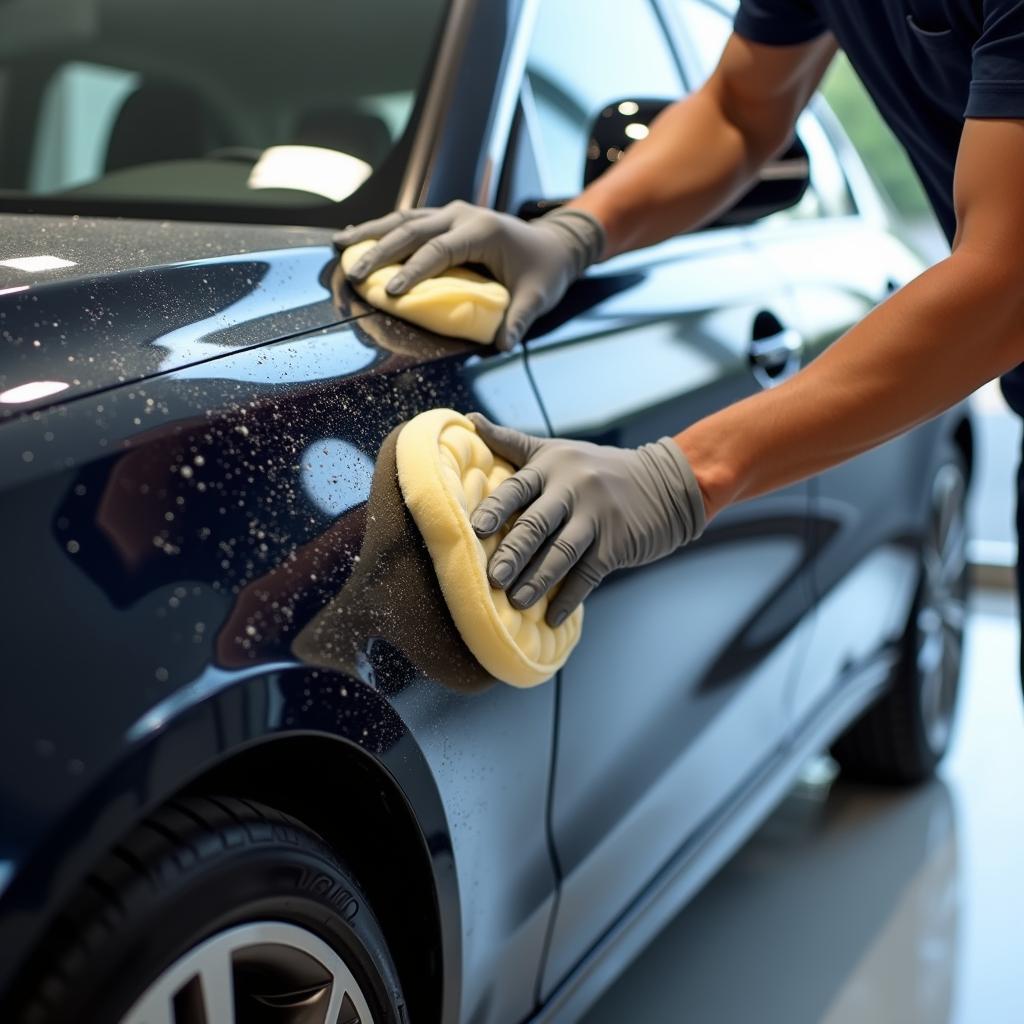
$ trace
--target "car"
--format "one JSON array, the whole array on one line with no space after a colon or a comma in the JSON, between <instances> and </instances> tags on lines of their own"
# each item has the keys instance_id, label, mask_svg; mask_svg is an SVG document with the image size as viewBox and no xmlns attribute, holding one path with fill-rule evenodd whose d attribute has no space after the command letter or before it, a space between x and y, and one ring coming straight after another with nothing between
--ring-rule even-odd
<instances>
[{"instance_id":1,"label":"car","mask_svg":"<svg viewBox=\"0 0 1024 1024\"><path fill-rule=\"evenodd\" d=\"M576 1020L769 813L813 754L830 749L845 773L894 785L928 778L947 747L957 696L966 581L964 503L974 457L972 422L962 405L841 467L721 513L698 543L661 562L612 577L587 600L581 644L554 680L527 690L475 678L383 453L399 425L431 407L477 410L518 429L630 446L653 440L790 376L922 269L856 153L820 97L801 117L793 144L732 209L707 228L595 265L513 353L438 337L366 306L343 280L330 230L402 207L471 201L530 218L557 204L616 161L667 103L699 85L729 32L729 10L701 0L557 1L407 0L387 5L174 0L16 1L0 4L0 560L5 570L0 738L0 987L4 1021L145 1024L274 1020L495 1024Z\"/></svg>"}]
</instances>

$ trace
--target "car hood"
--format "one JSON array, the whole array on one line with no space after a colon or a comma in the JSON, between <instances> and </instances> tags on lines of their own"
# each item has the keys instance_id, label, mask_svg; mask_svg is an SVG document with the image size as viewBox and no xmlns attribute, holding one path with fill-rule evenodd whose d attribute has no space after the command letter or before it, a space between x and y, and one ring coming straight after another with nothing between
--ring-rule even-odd
<instances>
[{"instance_id":1,"label":"car hood","mask_svg":"<svg viewBox=\"0 0 1024 1024\"><path fill-rule=\"evenodd\" d=\"M328 230L96 218L0 215L0 419L30 410L339 322L343 318L332 300L329 278L335 261Z\"/></svg>"}]
</instances>

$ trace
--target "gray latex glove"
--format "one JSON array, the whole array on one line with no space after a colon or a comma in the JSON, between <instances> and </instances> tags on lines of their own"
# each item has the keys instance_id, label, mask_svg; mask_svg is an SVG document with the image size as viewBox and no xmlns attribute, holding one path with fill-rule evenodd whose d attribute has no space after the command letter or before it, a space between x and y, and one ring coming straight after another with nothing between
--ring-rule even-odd
<instances>
[{"instance_id":1,"label":"gray latex glove","mask_svg":"<svg viewBox=\"0 0 1024 1024\"><path fill-rule=\"evenodd\" d=\"M548 607L547 622L556 627L613 570L654 562L699 537L705 527L705 508L697 480L681 449L668 437L632 450L579 441L536 437L493 424L477 412L470 416L481 437L494 452L520 469L478 505L470 521L478 536L494 534L514 513L524 510L489 561L488 572L492 585L508 591L513 607L527 608L559 581L565 580Z\"/></svg>"},{"instance_id":2,"label":"gray latex glove","mask_svg":"<svg viewBox=\"0 0 1024 1024\"><path fill-rule=\"evenodd\" d=\"M355 265L347 276L358 282L383 265L405 262L403 270L392 278L387 287L388 293L397 297L422 280L439 275L451 267L467 263L480 263L511 292L511 302L494 344L502 351L512 349L538 317L555 306L572 282L601 255L605 242L604 230L594 217L577 210L557 209L532 222L456 200L443 207L401 211L345 229L333 237L339 250L366 239L377 238L380 242Z\"/></svg>"}]
</instances>

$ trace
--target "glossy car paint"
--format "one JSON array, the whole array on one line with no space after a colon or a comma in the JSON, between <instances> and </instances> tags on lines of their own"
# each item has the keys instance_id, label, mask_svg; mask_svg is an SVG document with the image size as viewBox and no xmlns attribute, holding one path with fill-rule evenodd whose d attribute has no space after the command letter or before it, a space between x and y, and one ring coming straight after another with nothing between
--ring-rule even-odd
<instances>
[{"instance_id":1,"label":"glossy car paint","mask_svg":"<svg viewBox=\"0 0 1024 1024\"><path fill-rule=\"evenodd\" d=\"M0 264L0 295L4 300L0 356L4 391L36 381L61 382L61 402L336 323L340 317L331 299L329 233L312 229L273 229L230 226L119 221L114 231L109 220L14 215L4 218L4 249L15 255L53 248L67 265L35 274ZM7 419L53 403L44 397L37 402L0 403L0 417Z\"/></svg>"},{"instance_id":2,"label":"glossy car paint","mask_svg":"<svg viewBox=\"0 0 1024 1024\"><path fill-rule=\"evenodd\" d=\"M340 592L358 560L374 458L384 436L398 423L440 403L474 409L534 432L544 425L520 354L484 360L469 346L434 340L376 314L358 316L339 308L331 327L201 361L13 419L2 430L6 476L0 535L9 580L60 581L59 586L23 586L6 612L5 631L13 640L3 693L3 805L12 817L2 857L13 864L33 858L5 901L0 947L17 957L47 914L16 912L25 900L55 909L68 890L33 879L41 847L64 859L84 840L83 859L93 857L138 815L231 751L273 735L310 732L336 735L369 751L410 796L424 790L424 807L412 806L440 873L466 872L441 903L456 943L463 931L475 936L462 964L467 998L492 1001L510 1015L529 1012L554 885L543 823L553 726L554 687L522 693L498 685L482 694L461 693L423 675L405 650L364 636L360 656L343 669L304 667L291 649L306 624ZM82 328L68 347L49 337L37 351L48 375L58 352L102 350L110 323L138 316L126 283L127 308L109 306L90 343ZM49 833L70 815L103 823L77 842ZM308 250L296 249L296 294L306 298ZM163 342L143 336L129 365ZM262 278L253 277L251 306L262 310ZM7 299L16 332L25 297ZM336 262L324 246L318 251L325 280ZM59 322L65 315L43 288L48 314ZM111 349L124 353L132 344L115 335ZM93 230L119 232L124 226L112 221Z\"/></svg>"},{"instance_id":3,"label":"glossy car paint","mask_svg":"<svg viewBox=\"0 0 1024 1024\"><path fill-rule=\"evenodd\" d=\"M784 239L789 255L742 231L694 237L599 268L536 332L525 353L495 356L423 333L361 306L337 278L326 231L3 216L0 259L53 252L80 265L36 274L0 267L1 391L36 379L68 382L68 392L8 411L0 432L0 555L8 581L0 716L0 992L88 869L147 811L183 787L264 745L317 742L318 772L294 778L295 798L342 810L353 757L366 766L391 801L409 808L418 836L408 853L433 882L441 944L436 1016L446 1022L520 1021L552 993L550 1008L599 958L606 978L631 951L615 922L671 912L771 805L803 747L786 745L810 708L826 741L860 706L852 675L823 677L824 691L805 691L801 657L817 649L825 665L851 621L820 609L880 552L909 552L923 521L911 473L878 497L875 466L851 464L845 492L818 481L730 512L691 552L610 583L591 600L585 644L558 681L535 690L466 692L417 668L417 649L386 607L384 633L346 635L345 657L301 645L304 628L345 590L367 534L366 506L376 449L395 424L436 404L478 410L513 426L629 444L652 439L756 387L745 363L753 315L764 310L804 331L813 354L842 328L841 311L878 302L877 272ZM506 73L515 78L518 5L454 4L445 62L428 102L436 108L413 152L424 172L404 185L403 202L482 197L496 189L495 136L510 119ZM957 413L918 433L898 455L924 476L940 435L953 435ZM910 606L900 589L878 631L858 637L867 665ZM676 630L680 596L708 612L699 631ZM757 795L744 816L715 831L738 788ZM854 298L814 320L813 288ZM873 528L865 532L857 488L873 491ZM858 244L892 248L882 227ZM369 856L393 856L383 835Z\"/></svg>"},{"instance_id":4,"label":"glossy car paint","mask_svg":"<svg viewBox=\"0 0 1024 1024\"><path fill-rule=\"evenodd\" d=\"M916 543L931 482L953 423L964 422L962 411L926 425L813 479L810 523L813 534L815 588L818 599L815 630L791 696L793 718L798 722L829 694L845 674L861 668L882 649L898 640L906 617L899 614L913 598L919 567ZM754 232L766 255L787 268L794 299L793 319L805 338L805 358L810 361L922 268L920 262L887 232L855 217L821 226L813 224L801 225L782 234L764 226Z\"/></svg>"},{"instance_id":5,"label":"glossy car paint","mask_svg":"<svg viewBox=\"0 0 1024 1024\"><path fill-rule=\"evenodd\" d=\"M588 603L588 629L562 677L552 818L554 839L563 881L544 985L548 992L723 800L772 755L787 733L786 694L809 620L812 596L807 532L808 486L803 484L736 508L715 522L700 541L673 557L609 580ZM608 296L528 345L529 365L555 434L630 446L677 431L693 419L758 390L748 359L753 327L760 314L783 316L788 297L770 265L754 258L740 231L724 231L674 242L603 267L576 291Z\"/></svg>"}]
</instances>

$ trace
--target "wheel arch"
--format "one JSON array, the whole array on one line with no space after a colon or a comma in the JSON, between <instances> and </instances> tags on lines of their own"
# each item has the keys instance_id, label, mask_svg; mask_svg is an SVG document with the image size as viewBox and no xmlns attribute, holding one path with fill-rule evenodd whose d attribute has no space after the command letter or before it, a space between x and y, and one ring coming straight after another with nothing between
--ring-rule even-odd
<instances>
[{"instance_id":1,"label":"wheel arch","mask_svg":"<svg viewBox=\"0 0 1024 1024\"><path fill-rule=\"evenodd\" d=\"M201 793L248 797L288 813L322 835L356 874L366 865L368 898L388 897L388 910L381 921L388 943L396 942L396 962L415 1020L451 1024L458 1019L462 961L460 895L443 802L425 754L390 702L365 680L297 665L244 673L215 673L154 707L127 732L124 746L84 793L79 794L24 853L0 897L0 948L14 955L0 957L0 1018L23 999L25 978L44 951L63 908L117 844L157 808L180 795ZM389 837L387 859L349 841L352 835ZM427 957L426 943L438 951L433 959ZM306 692L325 699L304 702Z\"/></svg>"},{"instance_id":2,"label":"wheel arch","mask_svg":"<svg viewBox=\"0 0 1024 1024\"><path fill-rule=\"evenodd\" d=\"M411 1018L420 1022L442 1020L443 942L440 909L427 842L404 795L391 775L356 746L324 735L282 736L246 749L213 767L187 786L184 794L207 795L226 794L263 803L295 817L322 836L353 873L366 893L383 930L398 969ZM296 779L324 776L323 788L293 785Z\"/></svg>"}]
</instances>

